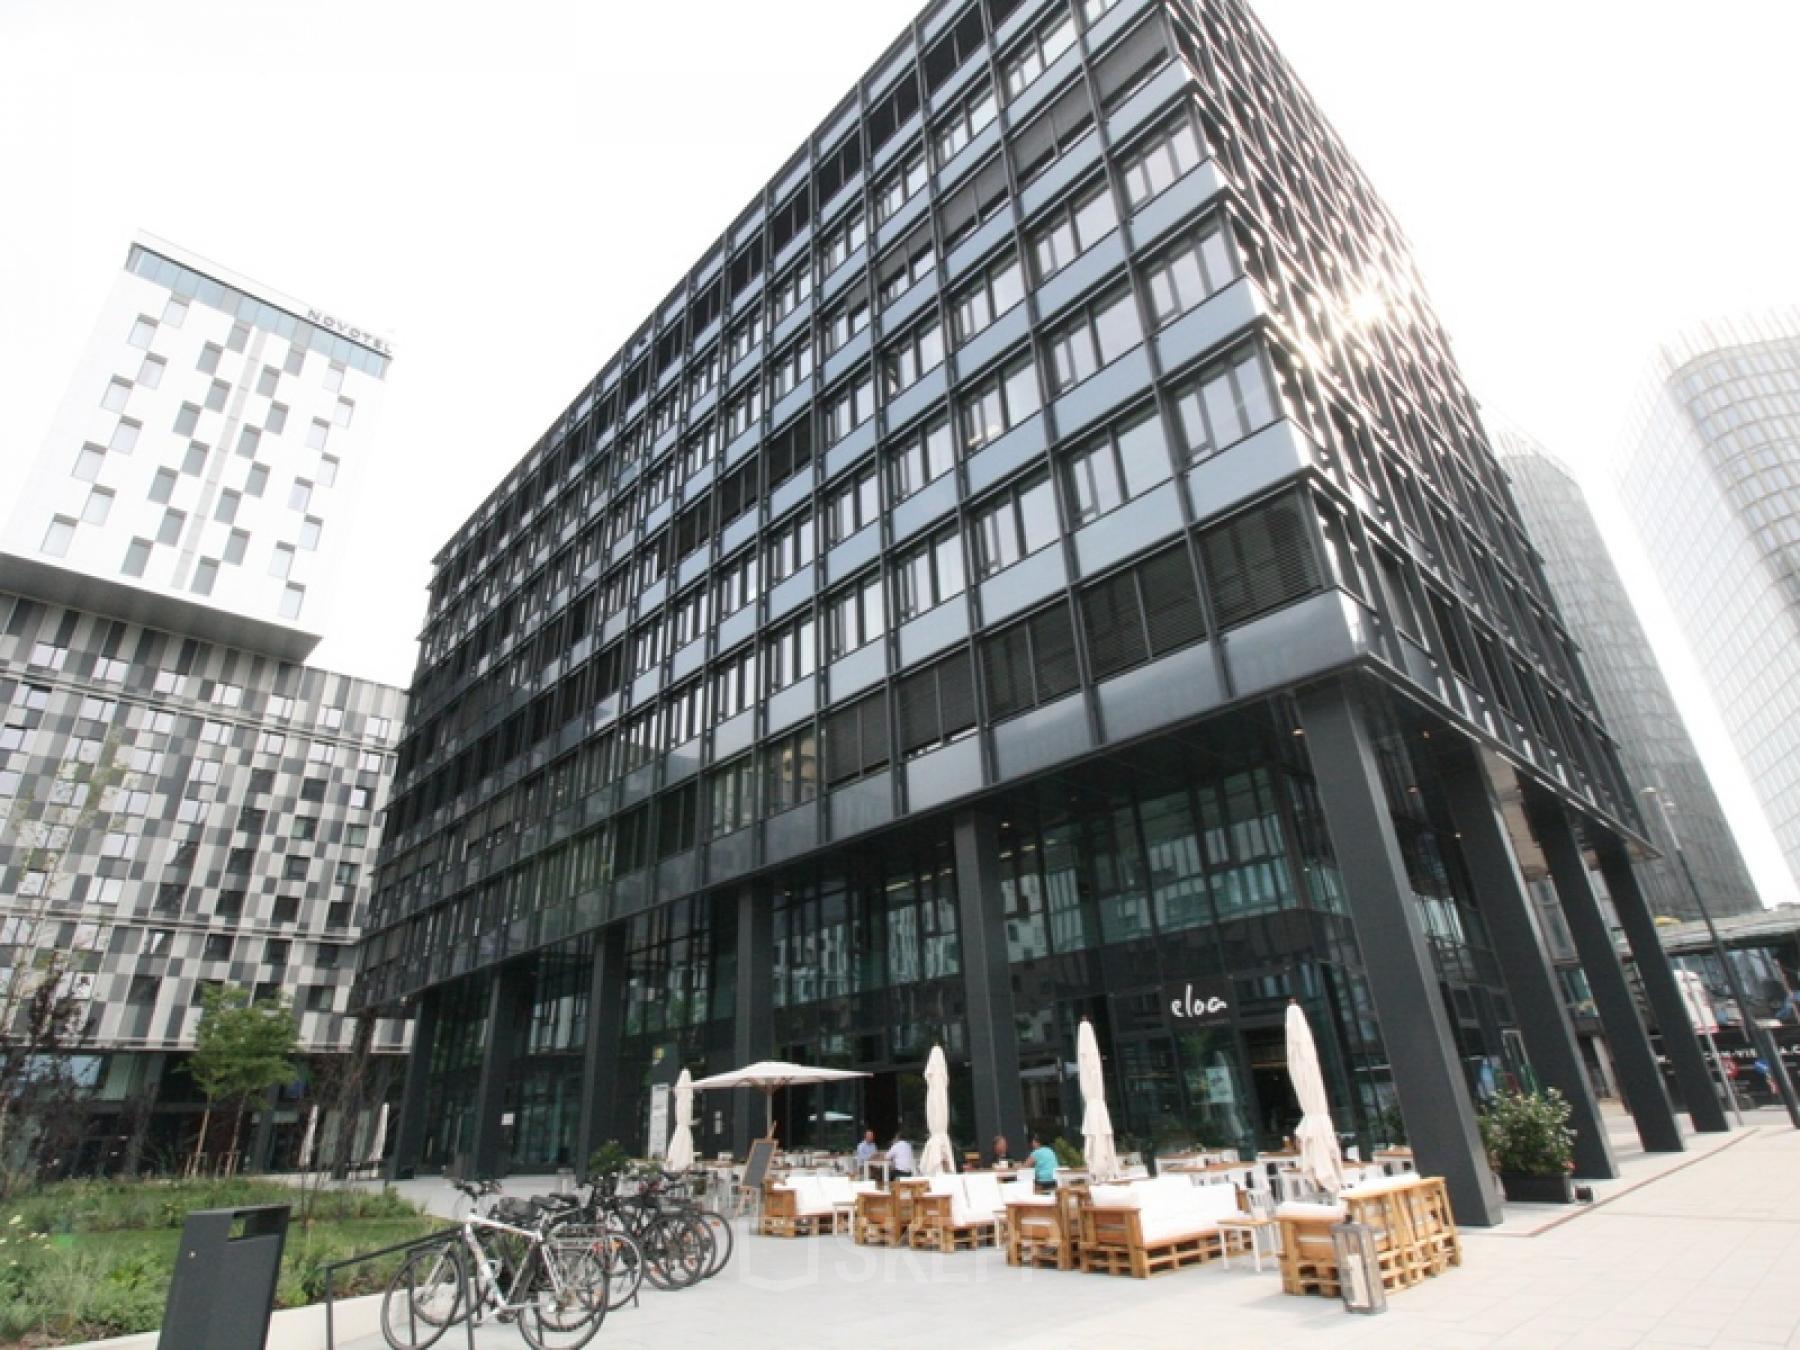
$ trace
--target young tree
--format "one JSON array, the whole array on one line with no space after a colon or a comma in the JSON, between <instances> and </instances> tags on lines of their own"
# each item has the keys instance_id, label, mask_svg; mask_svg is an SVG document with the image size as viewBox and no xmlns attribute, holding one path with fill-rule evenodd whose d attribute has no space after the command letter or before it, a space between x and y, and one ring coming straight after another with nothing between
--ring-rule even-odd
<instances>
[{"instance_id":1,"label":"young tree","mask_svg":"<svg viewBox=\"0 0 1800 1350\"><path fill-rule=\"evenodd\" d=\"M297 1080L303 1071L297 1061L298 1029L290 1008L282 998L253 1002L244 988L226 985L206 990L189 1070L207 1100L194 1157L194 1167L200 1164L213 1109L216 1105L235 1106L228 1157L235 1160L243 1117L248 1104L273 1088Z\"/></svg>"}]
</instances>

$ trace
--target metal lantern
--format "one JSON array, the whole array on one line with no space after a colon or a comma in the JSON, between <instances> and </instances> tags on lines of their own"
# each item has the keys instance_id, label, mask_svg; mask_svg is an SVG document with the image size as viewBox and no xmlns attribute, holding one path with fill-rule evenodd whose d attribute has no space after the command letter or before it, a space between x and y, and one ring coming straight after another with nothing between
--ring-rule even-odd
<instances>
[{"instance_id":1,"label":"metal lantern","mask_svg":"<svg viewBox=\"0 0 1800 1350\"><path fill-rule=\"evenodd\" d=\"M1340 1293L1347 1311L1372 1315L1387 1311L1386 1291L1382 1281L1374 1231L1368 1224L1344 1221L1331 1227Z\"/></svg>"}]
</instances>

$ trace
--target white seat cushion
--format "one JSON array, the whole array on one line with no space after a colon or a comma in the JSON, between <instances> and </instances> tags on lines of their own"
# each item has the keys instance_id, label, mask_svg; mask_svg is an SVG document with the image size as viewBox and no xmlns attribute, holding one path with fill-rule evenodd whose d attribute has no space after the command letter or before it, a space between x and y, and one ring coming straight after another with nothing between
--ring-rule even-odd
<instances>
[{"instance_id":1,"label":"white seat cushion","mask_svg":"<svg viewBox=\"0 0 1800 1350\"><path fill-rule=\"evenodd\" d=\"M826 1184L828 1179L814 1176L807 1176L792 1179L792 1185L797 1197L796 1210L800 1216L830 1215L833 1208Z\"/></svg>"},{"instance_id":2,"label":"white seat cushion","mask_svg":"<svg viewBox=\"0 0 1800 1350\"><path fill-rule=\"evenodd\" d=\"M990 1218L1004 1209L1004 1199L999 1179L988 1173L975 1173L966 1175L962 1178L969 1209L975 1214Z\"/></svg>"},{"instance_id":3,"label":"white seat cushion","mask_svg":"<svg viewBox=\"0 0 1800 1350\"><path fill-rule=\"evenodd\" d=\"M1095 1208L1139 1208L1141 1194L1143 1187L1120 1185L1095 1185L1090 1188L1090 1201Z\"/></svg>"}]
</instances>

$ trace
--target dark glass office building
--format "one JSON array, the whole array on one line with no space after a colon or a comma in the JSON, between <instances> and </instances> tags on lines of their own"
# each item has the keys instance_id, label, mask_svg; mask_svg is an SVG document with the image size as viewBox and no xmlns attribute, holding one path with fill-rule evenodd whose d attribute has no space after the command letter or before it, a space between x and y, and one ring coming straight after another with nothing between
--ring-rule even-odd
<instances>
[{"instance_id":1,"label":"dark glass office building","mask_svg":"<svg viewBox=\"0 0 1800 1350\"><path fill-rule=\"evenodd\" d=\"M1135 1143L1269 1144L1295 1124L1280 1027L1291 998L1314 1018L1341 1128L1368 1141L1403 1122L1426 1167L1447 1176L1464 1222L1490 1222L1496 1202L1474 1129L1474 1103L1512 1077L1560 1085L1577 1103L1585 1173L1613 1168L1522 887L1554 877L1648 1145L1678 1149L1680 1136L1587 871L1603 870L1635 945L1656 943L1628 867L1638 818L1516 510L1394 222L1244 5L1169 0L947 0L915 21L440 552L359 985L366 1003L418 1010L397 1163L530 1169L581 1162L597 1141L647 1142L655 1085L769 1056L865 1069L869 1080L777 1099L778 1132L792 1143L846 1144L860 1127L920 1129L925 1055L945 1045L959 1143L1033 1129L1079 1137L1074 1037L1084 1015L1101 1034L1117 1129ZM740 1149L764 1110L758 1098L701 1100L699 1147ZM1659 948L1645 961L1653 1007L1680 1008ZM1675 1038L1675 1066L1712 1101L1692 1038Z\"/></svg>"}]
</instances>

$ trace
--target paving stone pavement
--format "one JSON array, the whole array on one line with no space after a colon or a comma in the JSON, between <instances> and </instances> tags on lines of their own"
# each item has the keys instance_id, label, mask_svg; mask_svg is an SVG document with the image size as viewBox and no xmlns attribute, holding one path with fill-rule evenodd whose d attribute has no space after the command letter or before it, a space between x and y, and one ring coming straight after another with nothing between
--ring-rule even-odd
<instances>
[{"instance_id":1,"label":"paving stone pavement","mask_svg":"<svg viewBox=\"0 0 1800 1350\"><path fill-rule=\"evenodd\" d=\"M1140 1280L1008 1267L998 1251L942 1255L855 1247L847 1236L784 1240L744 1235L726 1272L692 1291L644 1294L641 1306L611 1313L593 1345L613 1350L681 1345L715 1337L744 1350L917 1345L1024 1347L1296 1346L1473 1347L1800 1346L1800 1136L1779 1113L1764 1111L1744 1131L1697 1140L1690 1154L1649 1157L1632 1149L1623 1117L1609 1121L1626 1176L1600 1189L1598 1204L1571 1211L1513 1206L1500 1229L1465 1231L1465 1265L1391 1297L1389 1312L1372 1318L1348 1315L1333 1300L1284 1296L1271 1264L1257 1275L1245 1259ZM514 1327L479 1328L477 1350L522 1344ZM467 1342L460 1328L438 1343L442 1350L463 1350ZM353 1350L376 1350L378 1338L353 1342Z\"/></svg>"}]
</instances>

